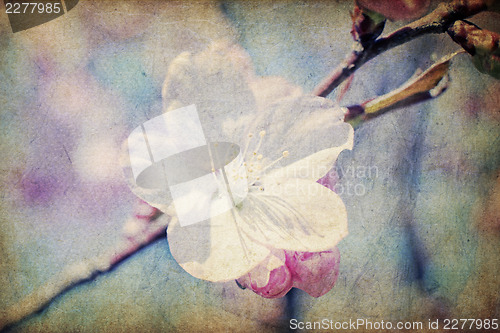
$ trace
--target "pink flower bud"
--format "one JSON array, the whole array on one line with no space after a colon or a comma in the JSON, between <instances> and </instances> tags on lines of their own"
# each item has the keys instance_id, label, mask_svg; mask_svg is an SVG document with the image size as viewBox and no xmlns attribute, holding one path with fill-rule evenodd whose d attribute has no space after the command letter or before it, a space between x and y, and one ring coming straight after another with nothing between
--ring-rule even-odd
<instances>
[{"instance_id":1,"label":"pink flower bud","mask_svg":"<svg viewBox=\"0 0 500 333\"><path fill-rule=\"evenodd\" d=\"M295 287L303 290L313 297L319 297L325 294L332 289L337 279L339 271L340 252L336 246L333 250L318 252L304 252L276 250L263 262L248 273L237 280L238 284L243 287L250 289L259 295L266 298L277 298L285 296L292 287Z\"/></svg>"},{"instance_id":2,"label":"pink flower bud","mask_svg":"<svg viewBox=\"0 0 500 333\"><path fill-rule=\"evenodd\" d=\"M271 254L266 260L253 269L248 273L237 280L237 281L242 287L250 289L259 295L266 298L279 298L285 296L292 287L293 285L292 276L288 268L285 264L285 256L283 250L276 250L274 252L280 252Z\"/></svg>"},{"instance_id":3,"label":"pink flower bud","mask_svg":"<svg viewBox=\"0 0 500 333\"><path fill-rule=\"evenodd\" d=\"M340 253L337 247L329 251L315 252L306 252L286 251L286 263L292 274L293 282L293 286L303 290L313 297L319 297L325 294L332 289L337 279L339 271Z\"/></svg>"},{"instance_id":4,"label":"pink flower bud","mask_svg":"<svg viewBox=\"0 0 500 333\"><path fill-rule=\"evenodd\" d=\"M358 6L356 5L351 16L353 24L351 31L351 36L352 34L354 40L360 42L364 46L377 38L382 32L384 28L386 20L385 17L378 13L372 12L368 10L363 10Z\"/></svg>"}]
</instances>

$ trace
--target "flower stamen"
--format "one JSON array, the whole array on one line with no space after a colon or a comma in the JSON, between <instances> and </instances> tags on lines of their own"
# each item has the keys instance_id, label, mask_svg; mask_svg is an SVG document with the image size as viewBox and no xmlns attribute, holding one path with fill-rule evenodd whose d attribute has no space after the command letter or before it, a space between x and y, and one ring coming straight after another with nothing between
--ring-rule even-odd
<instances>
[{"instance_id":1,"label":"flower stamen","mask_svg":"<svg viewBox=\"0 0 500 333\"><path fill-rule=\"evenodd\" d=\"M277 163L283 159L288 157L289 155L289 151L283 151L282 156L277 159L266 166L264 167L263 168L261 164L258 164L255 168L257 171L254 176L255 176L249 183L250 186L254 185L256 181L260 180L260 176L265 173L266 170L272 167ZM248 169L249 174L254 172L254 170L252 169Z\"/></svg>"},{"instance_id":2,"label":"flower stamen","mask_svg":"<svg viewBox=\"0 0 500 333\"><path fill-rule=\"evenodd\" d=\"M249 133L248 136L249 139L247 140L244 151L243 150L243 155L242 155L243 157L247 155L246 154L248 150L251 139L253 137L253 133Z\"/></svg>"},{"instance_id":3,"label":"flower stamen","mask_svg":"<svg viewBox=\"0 0 500 333\"><path fill-rule=\"evenodd\" d=\"M261 173L273 166L284 158L288 157L289 156L289 152L287 151L283 151L282 156L263 168L262 167Z\"/></svg>"},{"instance_id":4,"label":"flower stamen","mask_svg":"<svg viewBox=\"0 0 500 333\"><path fill-rule=\"evenodd\" d=\"M259 134L260 137L257 145L252 155L252 157L250 160L251 163L257 156L261 156L263 155L258 155L258 152L262 144L264 136L266 135L266 131L262 130Z\"/></svg>"}]
</instances>

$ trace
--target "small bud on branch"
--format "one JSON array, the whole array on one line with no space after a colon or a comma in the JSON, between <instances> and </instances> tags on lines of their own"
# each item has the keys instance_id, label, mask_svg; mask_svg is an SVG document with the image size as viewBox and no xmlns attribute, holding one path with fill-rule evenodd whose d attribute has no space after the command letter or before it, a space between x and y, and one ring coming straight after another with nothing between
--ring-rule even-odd
<instances>
[{"instance_id":1,"label":"small bud on branch","mask_svg":"<svg viewBox=\"0 0 500 333\"><path fill-rule=\"evenodd\" d=\"M481 29L475 25L465 21L457 21L448 29L448 33L453 40L460 45L472 56L472 60L477 69L482 72L490 75L500 80L500 49L499 44L500 38L500 34L490 31Z\"/></svg>"},{"instance_id":2,"label":"small bud on branch","mask_svg":"<svg viewBox=\"0 0 500 333\"><path fill-rule=\"evenodd\" d=\"M354 40L358 42L363 46L367 45L377 38L382 32L384 28L386 20L383 16L379 14L366 9L364 10L357 6L356 5L352 14L351 12L351 17L353 24L351 31L351 36L352 34Z\"/></svg>"}]
</instances>

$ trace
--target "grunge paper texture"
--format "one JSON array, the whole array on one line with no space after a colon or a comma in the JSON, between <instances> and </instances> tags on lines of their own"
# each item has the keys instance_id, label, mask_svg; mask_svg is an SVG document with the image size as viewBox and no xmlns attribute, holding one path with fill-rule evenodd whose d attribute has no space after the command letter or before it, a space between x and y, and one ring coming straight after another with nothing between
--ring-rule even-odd
<instances>
[{"instance_id":1,"label":"grunge paper texture","mask_svg":"<svg viewBox=\"0 0 500 333\"><path fill-rule=\"evenodd\" d=\"M477 71L465 55L452 60L449 88L440 98L388 113L356 129L353 151L343 151L336 164L339 180L336 189L347 209L349 233L338 245L341 254L339 278L330 293L316 299L299 290L282 299L264 299L248 290L240 290L234 282L214 283L197 279L185 272L172 257L165 238L141 251L106 274L79 285L53 301L46 309L7 329L13 332L287 332L291 317L301 321L365 319L375 321L427 321L439 318L500 318L500 262L500 107L499 82ZM125 221L132 213L137 199L126 184L119 161L121 146L134 128L162 113L161 88L171 61L183 52L199 53L214 41L223 40L239 44L249 55L256 75L279 77L309 93L351 50L351 1L80 1L72 10L54 20L24 31L13 33L3 6L0 16L0 264L0 311L14 304L72 263L97 257L119 239ZM425 69L435 60L459 48L445 35L428 35L382 54L357 71L347 95L340 102L346 106L382 95L400 86L419 68ZM499 14L479 14L474 20L485 28L499 32ZM386 32L402 26L402 22L387 22Z\"/></svg>"}]
</instances>

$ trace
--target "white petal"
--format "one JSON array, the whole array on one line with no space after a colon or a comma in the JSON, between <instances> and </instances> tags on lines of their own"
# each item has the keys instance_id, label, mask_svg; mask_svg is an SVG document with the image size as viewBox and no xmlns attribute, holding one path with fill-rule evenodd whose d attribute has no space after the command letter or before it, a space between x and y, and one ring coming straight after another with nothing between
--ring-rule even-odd
<instances>
[{"instance_id":1,"label":"white petal","mask_svg":"<svg viewBox=\"0 0 500 333\"><path fill-rule=\"evenodd\" d=\"M164 111L168 111L176 108L193 104L196 105L203 128L205 136L209 142L225 141L239 144L246 135L241 127L228 132L223 131L223 124L229 120L238 121L242 116L255 114L257 110L254 96L248 85L248 81L253 81L253 71L249 57L243 49L237 45L226 42L214 42L205 50L197 54L182 53L170 65L163 87L162 92Z\"/></svg>"},{"instance_id":2,"label":"white petal","mask_svg":"<svg viewBox=\"0 0 500 333\"><path fill-rule=\"evenodd\" d=\"M319 151L333 147L352 146L352 127L343 121L344 113L332 100L310 95L302 95L283 98L260 110L256 118L251 121L254 127L251 131L258 134L262 129L266 131L259 153L270 160L274 160L280 157L284 151L289 151L289 156L281 161L280 165L285 166L295 162Z\"/></svg>"},{"instance_id":3,"label":"white petal","mask_svg":"<svg viewBox=\"0 0 500 333\"><path fill-rule=\"evenodd\" d=\"M265 179L276 178L293 178L308 179L312 181L316 181L326 175L334 165L339 155L343 150L347 149L351 150L353 148L354 130L350 125L347 124L349 132L347 140L345 143L339 146L322 150L312 154L283 168L273 170L265 176Z\"/></svg>"},{"instance_id":4,"label":"white petal","mask_svg":"<svg viewBox=\"0 0 500 333\"><path fill-rule=\"evenodd\" d=\"M317 252L331 249L344 237L348 234L347 219L347 212L341 199L337 194L325 187L315 182L299 179L289 179L283 182L267 183L259 193L251 192L243 203L239 213L244 222L243 226L246 233L250 235L260 242L276 248L299 251Z\"/></svg>"},{"instance_id":5,"label":"white petal","mask_svg":"<svg viewBox=\"0 0 500 333\"><path fill-rule=\"evenodd\" d=\"M233 280L241 277L261 262L269 255L270 251L265 245L256 242L244 232L244 228L236 228L243 223L240 217L232 210L211 219L211 220L189 226L181 227L176 221L172 221L167 229L167 233L170 250L173 256L183 269L195 277L200 279L217 282Z\"/></svg>"},{"instance_id":6,"label":"white petal","mask_svg":"<svg viewBox=\"0 0 500 333\"><path fill-rule=\"evenodd\" d=\"M257 108L265 112L267 106L268 106L283 98L297 97L303 94L302 89L298 86L292 84L282 77L270 76L265 77L258 77L249 83L249 85L257 101Z\"/></svg>"},{"instance_id":7,"label":"white petal","mask_svg":"<svg viewBox=\"0 0 500 333\"><path fill-rule=\"evenodd\" d=\"M268 256L260 265L260 267L253 269L251 273L251 277L252 283L255 283L256 288L263 288L268 284L270 277L271 272L275 269L285 265L286 257L284 251L279 251L273 250Z\"/></svg>"}]
</instances>

